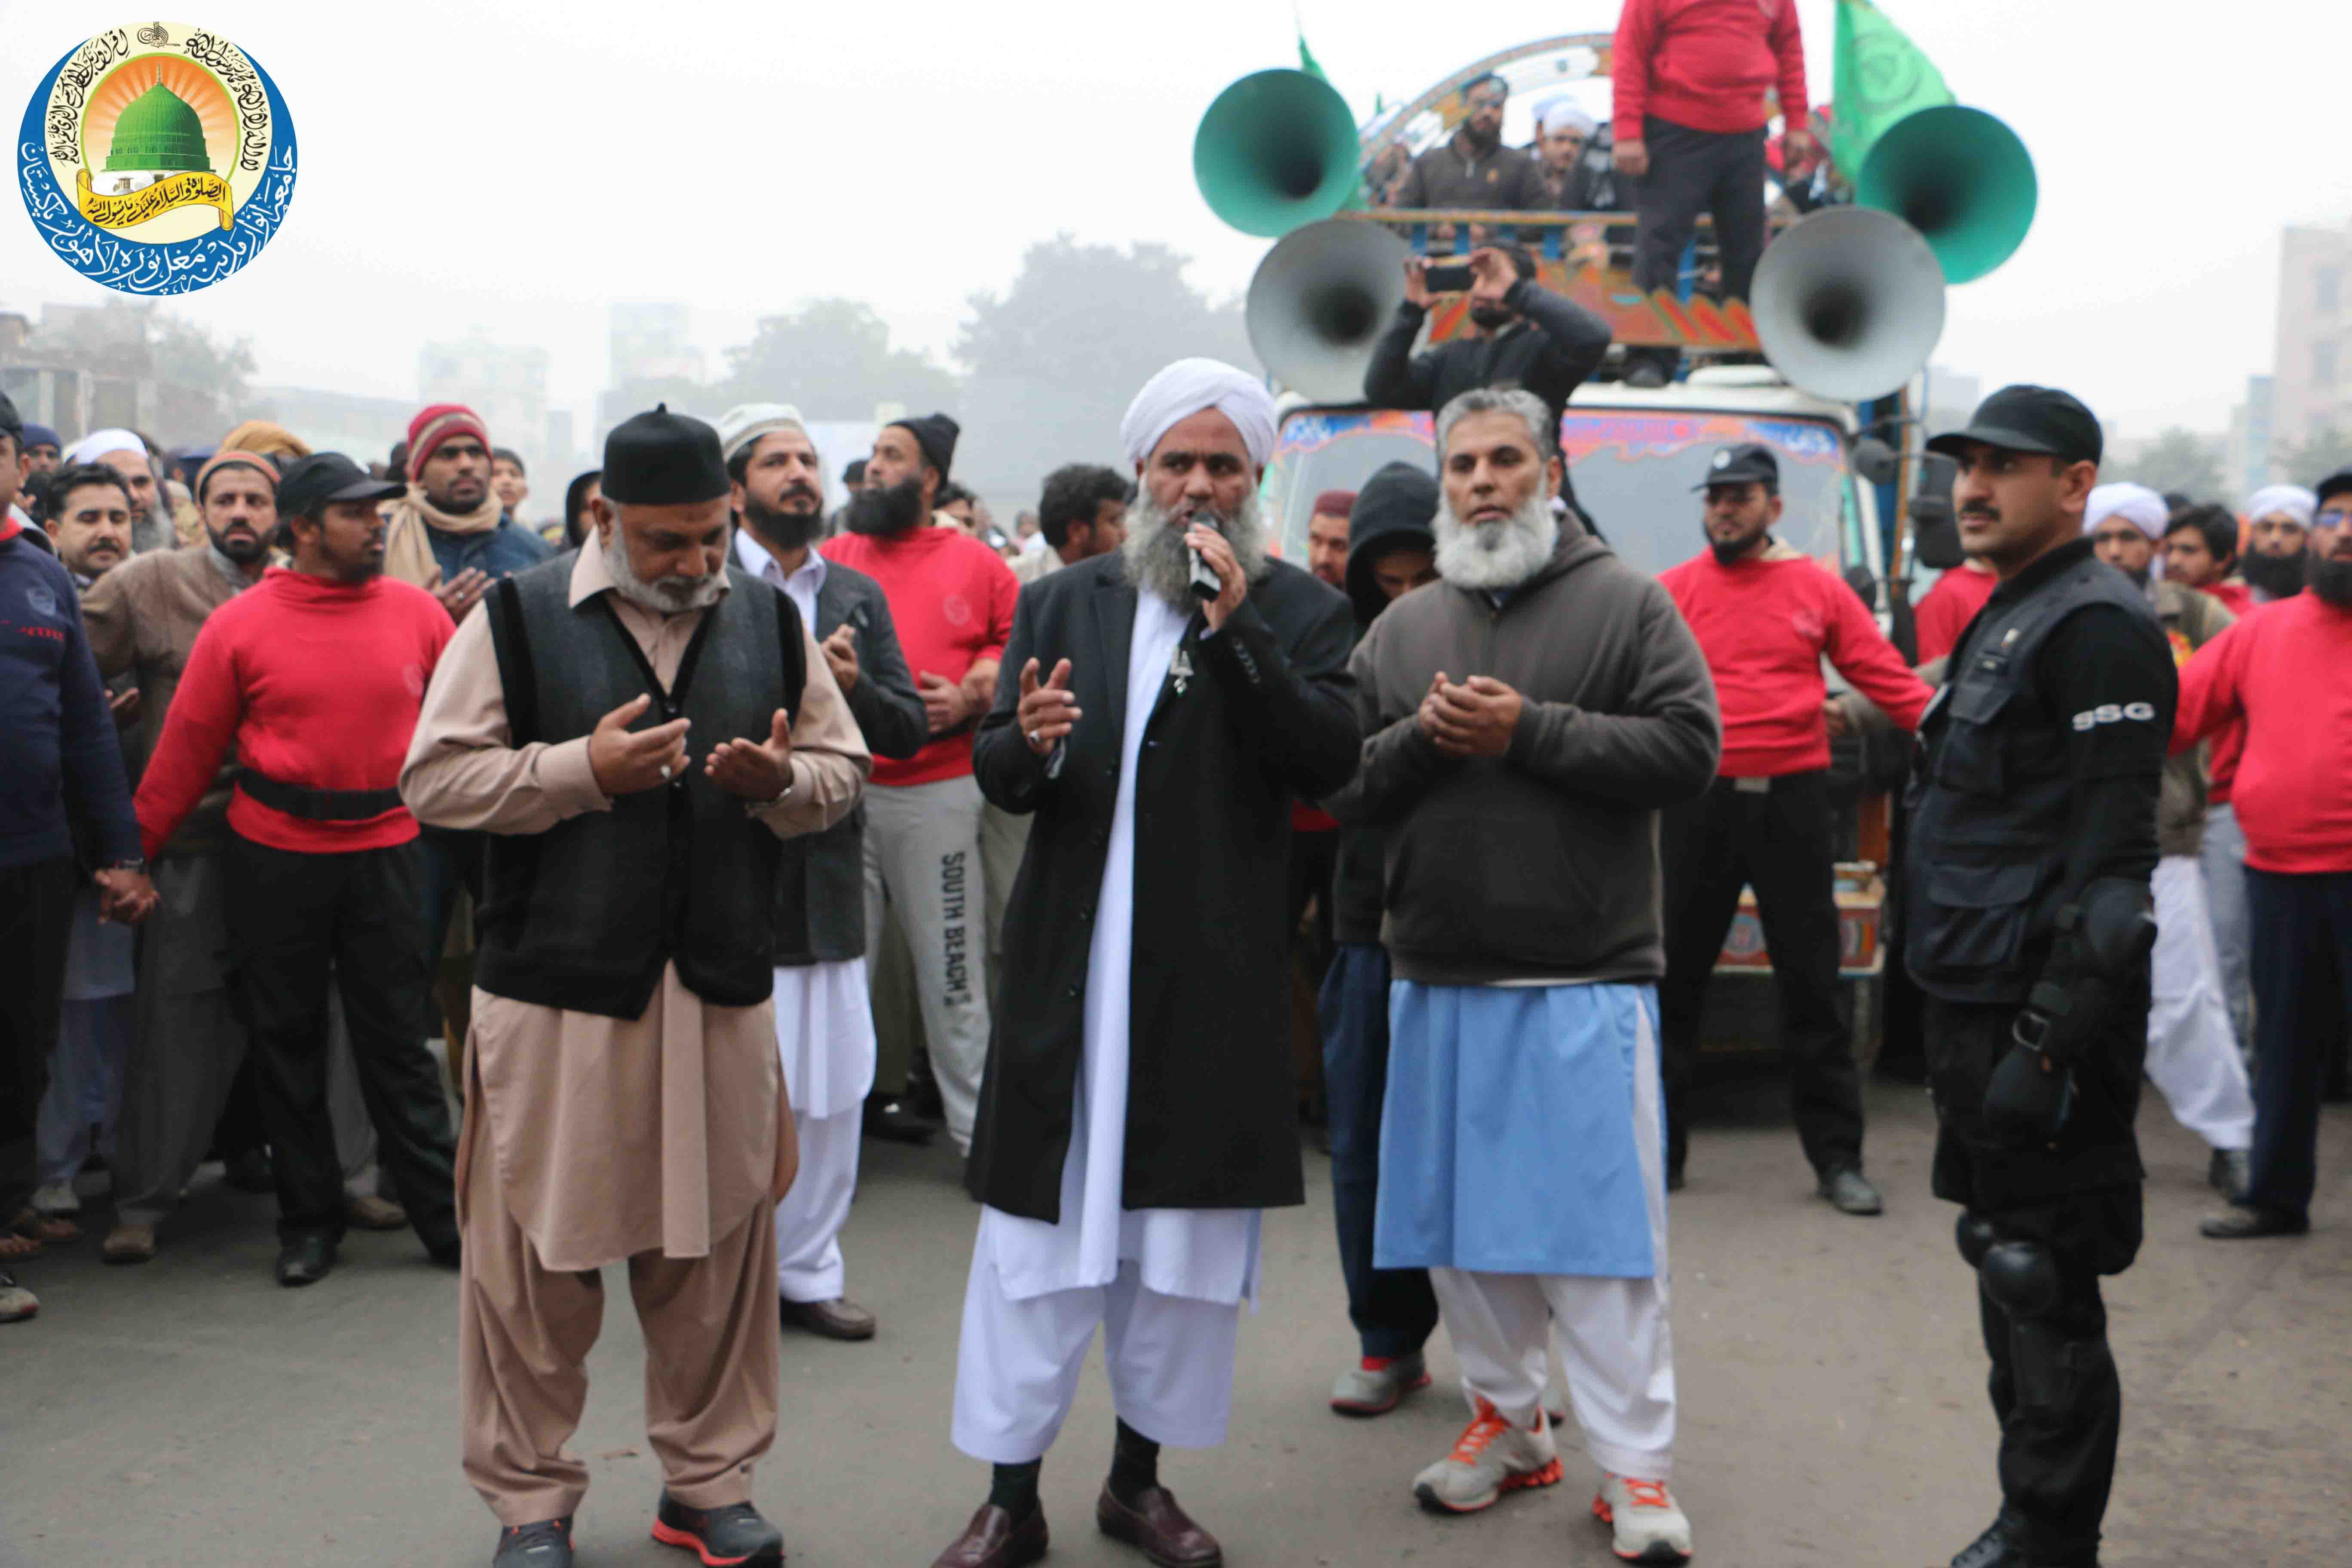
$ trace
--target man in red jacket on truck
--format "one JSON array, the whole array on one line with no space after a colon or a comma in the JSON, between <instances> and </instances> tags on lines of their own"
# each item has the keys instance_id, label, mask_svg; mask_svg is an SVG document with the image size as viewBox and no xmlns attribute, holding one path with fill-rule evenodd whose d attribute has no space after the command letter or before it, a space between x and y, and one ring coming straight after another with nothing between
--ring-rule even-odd
<instances>
[{"instance_id":1,"label":"man in red jacket on truck","mask_svg":"<svg viewBox=\"0 0 2352 1568\"><path fill-rule=\"evenodd\" d=\"M1765 239L1766 133L1776 107L1766 94L1777 90L1789 177L1812 160L1807 87L1796 0L1625 0L1615 36L1612 64L1614 165L1637 184L1639 210L1633 279L1644 292L1674 286L1698 214L1710 214L1720 258L1723 299L1746 300ZM1626 374L1630 385L1657 387L1673 376L1678 355L1670 349L1642 356Z\"/></svg>"},{"instance_id":2,"label":"man in red jacket on truck","mask_svg":"<svg viewBox=\"0 0 2352 1568\"><path fill-rule=\"evenodd\" d=\"M2317 1123L2330 1045L2346 1026L2346 976L2352 976L2352 685L2343 675L2352 658L2352 468L2322 480L2306 544L2305 593L2263 604L2204 646L2183 669L2171 748L2177 752L2242 719L2243 748L2236 765L2232 801L2244 839L2255 1035L2254 1125L2250 1179L2229 1210L2203 1222L2201 1234L2219 1240L2305 1234L2315 1185Z\"/></svg>"},{"instance_id":3,"label":"man in red jacket on truck","mask_svg":"<svg viewBox=\"0 0 2352 1568\"><path fill-rule=\"evenodd\" d=\"M1763 443L1748 443L1718 449L1703 485L1708 551L1660 575L1698 642L1715 682L1725 732L1722 757L1714 786L1696 801L1666 809L1660 824L1665 900L1666 971L1660 991L1670 1188L1680 1184L1687 1145L1686 1103L1706 986L1744 886L1753 886L1773 968L1795 1122L1822 1196L1845 1214L1876 1215L1882 1199L1862 1173L1863 1107L1839 974L1843 947L1834 891L1823 658L1908 731L1933 696L1882 634L1867 608L1844 583L1771 534L1781 513L1777 456Z\"/></svg>"},{"instance_id":4,"label":"man in red jacket on truck","mask_svg":"<svg viewBox=\"0 0 2352 1568\"><path fill-rule=\"evenodd\" d=\"M398 796L396 784L428 680L455 626L430 593L383 574L386 525L376 509L402 487L373 479L342 454L320 453L299 460L279 480L277 508L293 563L215 610L199 632L134 803L151 859L206 793L232 743L242 766L227 816L226 917L236 976L274 1157L281 1246L275 1276L286 1287L313 1284L331 1270L345 1225L342 1179L326 1103L329 980L339 984L358 1074L396 1197L434 1259L454 1266L460 1246L453 1199L454 1141L436 1066L422 1042L429 973L417 824Z\"/></svg>"}]
</instances>

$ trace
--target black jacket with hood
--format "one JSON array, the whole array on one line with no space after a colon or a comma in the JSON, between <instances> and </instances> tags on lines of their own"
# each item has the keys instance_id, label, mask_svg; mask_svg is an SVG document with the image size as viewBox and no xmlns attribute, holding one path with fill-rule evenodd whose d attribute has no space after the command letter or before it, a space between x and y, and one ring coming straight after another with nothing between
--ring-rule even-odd
<instances>
[{"instance_id":1,"label":"black jacket with hood","mask_svg":"<svg viewBox=\"0 0 2352 1568\"><path fill-rule=\"evenodd\" d=\"M1373 577L1379 560L1399 548L1433 549L1432 522L1440 499L1436 480L1428 470L1402 461L1387 464L1362 485L1349 516L1349 546L1344 582L1356 618L1359 640L1390 603ZM1381 896L1386 836L1381 828L1349 822L1358 805L1353 783L1323 805L1344 824L1338 848L1331 896L1335 939L1341 943L1370 945L1381 942Z\"/></svg>"}]
</instances>

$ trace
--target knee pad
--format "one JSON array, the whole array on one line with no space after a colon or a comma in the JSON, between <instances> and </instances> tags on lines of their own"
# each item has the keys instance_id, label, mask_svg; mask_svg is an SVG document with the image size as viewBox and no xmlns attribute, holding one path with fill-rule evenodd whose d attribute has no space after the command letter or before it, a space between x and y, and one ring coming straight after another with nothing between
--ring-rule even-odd
<instances>
[{"instance_id":1,"label":"knee pad","mask_svg":"<svg viewBox=\"0 0 2352 1568\"><path fill-rule=\"evenodd\" d=\"M2046 1317L2055 1310L2063 1297L2063 1285L2055 1259L2047 1247L2034 1241L1996 1241L1984 1251L1978 1267L1984 1292L2014 1321L2024 1322Z\"/></svg>"},{"instance_id":2,"label":"knee pad","mask_svg":"<svg viewBox=\"0 0 2352 1568\"><path fill-rule=\"evenodd\" d=\"M1956 1225L1956 1241L1959 1253L1972 1269L1980 1266L1987 1252L1999 1239L1998 1233L1990 1222L1969 1212L1963 1211Z\"/></svg>"}]
</instances>

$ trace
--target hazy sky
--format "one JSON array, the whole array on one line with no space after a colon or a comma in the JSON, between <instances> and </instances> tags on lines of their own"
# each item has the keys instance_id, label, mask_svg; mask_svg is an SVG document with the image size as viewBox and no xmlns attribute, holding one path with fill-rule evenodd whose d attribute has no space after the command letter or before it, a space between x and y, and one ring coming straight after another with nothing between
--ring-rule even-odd
<instances>
[{"instance_id":1,"label":"hazy sky","mask_svg":"<svg viewBox=\"0 0 2352 1568\"><path fill-rule=\"evenodd\" d=\"M270 71L291 107L299 140L299 181L287 223L266 254L233 279L172 306L215 329L252 338L263 380L413 397L419 343L471 332L551 350L553 399L585 413L606 375L605 306L619 300L685 300L711 364L761 316L828 293L869 300L904 340L944 357L969 292L1004 288L1025 244L1062 229L1095 241L1164 240L1196 257L1195 282L1219 294L1242 290L1268 244L1224 229L1192 188L1189 149L1201 110L1235 75L1296 61L1290 7L1265 0L1195 0L1179 6L1027 0L1013 3L512 5L432 0L365 9L255 0L193 0L174 16L225 31ZM1954 291L1938 362L1987 378L2063 384L2129 433L2179 422L2218 431L2249 374L2271 366L2280 226L2344 223L2352 211L2352 129L2342 70L2352 17L2337 0L1889 0L1885 8L1932 56L1962 101L1997 112L2022 134L2040 165L2041 213L2025 247L1997 275ZM1427 0L1300 0L1307 40L1360 113L1511 42L1614 26L1614 0L1432 5ZM112 16L98 8L0 0L0 105L16 116L51 62ZM99 298L16 218L0 222L0 309ZM1832 0L1801 0L1815 99L1831 95Z\"/></svg>"}]
</instances>

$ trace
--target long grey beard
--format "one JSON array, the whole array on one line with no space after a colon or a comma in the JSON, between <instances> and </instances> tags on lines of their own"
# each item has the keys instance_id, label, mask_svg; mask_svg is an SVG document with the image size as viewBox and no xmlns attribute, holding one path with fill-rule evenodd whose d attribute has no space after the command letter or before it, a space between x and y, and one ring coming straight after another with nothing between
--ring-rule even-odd
<instances>
[{"instance_id":1,"label":"long grey beard","mask_svg":"<svg viewBox=\"0 0 2352 1568\"><path fill-rule=\"evenodd\" d=\"M708 608L718 602L725 588L724 570L698 578L669 577L647 584L635 574L626 545L616 524L610 546L604 551L606 566L617 591L624 598L656 615L670 616Z\"/></svg>"},{"instance_id":2,"label":"long grey beard","mask_svg":"<svg viewBox=\"0 0 2352 1568\"><path fill-rule=\"evenodd\" d=\"M1558 542L1559 525L1548 498L1538 491L1502 522L1471 525L1459 521L1447 500L1442 500L1433 524L1436 542L1435 563L1440 577L1448 583L1470 590L1487 591L1514 588L1532 577L1550 558Z\"/></svg>"},{"instance_id":3,"label":"long grey beard","mask_svg":"<svg viewBox=\"0 0 2352 1568\"><path fill-rule=\"evenodd\" d=\"M1186 520L1156 504L1149 496L1139 496L1129 513L1122 559L1128 580L1180 610L1189 611L1194 603L1191 589L1190 554L1183 539ZM1218 519L1218 523L1247 580L1254 584L1265 574L1268 562L1258 498L1252 491L1231 519Z\"/></svg>"}]
</instances>

